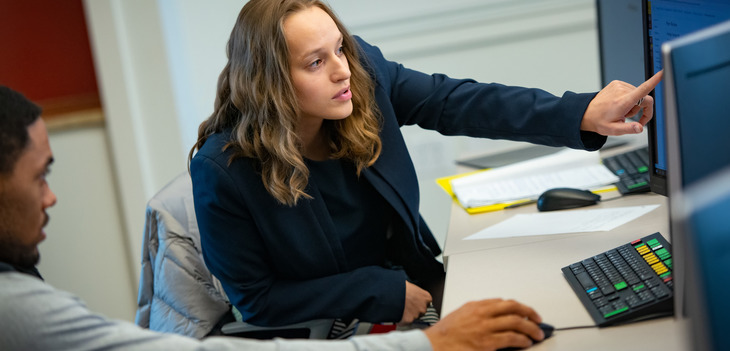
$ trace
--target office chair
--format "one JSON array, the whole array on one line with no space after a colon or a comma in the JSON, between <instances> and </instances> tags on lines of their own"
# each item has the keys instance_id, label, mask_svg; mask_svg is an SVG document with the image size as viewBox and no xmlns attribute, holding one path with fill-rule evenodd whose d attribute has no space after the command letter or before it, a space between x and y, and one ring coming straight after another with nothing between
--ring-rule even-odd
<instances>
[{"instance_id":1,"label":"office chair","mask_svg":"<svg viewBox=\"0 0 730 351\"><path fill-rule=\"evenodd\" d=\"M162 332L170 332L194 337L199 339L209 335L226 335L262 339L269 339L274 337L323 339L327 338L333 325L333 320L322 319L280 327L261 327L235 320L231 311L232 307L220 283L205 266L201 251L200 236L194 211L191 179L188 173L184 172L176 177L148 201L142 250L142 263L138 296L138 307L135 321L139 326Z\"/></svg>"}]
</instances>

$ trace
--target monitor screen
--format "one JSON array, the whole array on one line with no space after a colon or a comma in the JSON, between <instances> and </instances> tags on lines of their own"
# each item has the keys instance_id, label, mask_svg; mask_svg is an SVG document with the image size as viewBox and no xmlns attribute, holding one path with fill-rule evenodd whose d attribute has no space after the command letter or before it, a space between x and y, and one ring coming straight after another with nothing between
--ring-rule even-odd
<instances>
[{"instance_id":1,"label":"monitor screen","mask_svg":"<svg viewBox=\"0 0 730 351\"><path fill-rule=\"evenodd\" d=\"M669 168L668 189L670 196L671 224L671 239L674 263L673 269L676 318L690 320L695 343L689 349L698 350L713 349L707 342L715 342L723 325L717 323L718 316L730 313L727 299L714 300L720 298L714 290L728 285L726 278L707 280L702 277L718 277L714 267L730 267L730 228L726 219L730 210L730 140L725 134L730 126L730 121L727 117L730 105L727 93L730 89L730 20L664 43L661 49L665 72L664 89L664 104L667 139L667 152ZM730 349L725 345L716 349Z\"/></svg>"},{"instance_id":2,"label":"monitor screen","mask_svg":"<svg viewBox=\"0 0 730 351\"><path fill-rule=\"evenodd\" d=\"M727 134L730 128L730 33L724 37L716 35L716 31L700 31L666 43L662 48L665 65L664 93L667 136L671 142L667 147L670 165L673 171L670 175L677 184L672 189L678 191L716 172L730 164L730 145Z\"/></svg>"},{"instance_id":3,"label":"monitor screen","mask_svg":"<svg viewBox=\"0 0 730 351\"><path fill-rule=\"evenodd\" d=\"M728 326L727 318L730 313L730 300L728 296L730 281L727 277L727 270L730 265L730 227L727 222L727 217L730 212L730 167L717 176L707 178L688 188L684 199L687 203L685 216L682 221L687 239L687 259L688 283L686 291L686 301L689 314L687 318L690 338L688 349L700 351L707 350L730 350L730 340L727 336Z\"/></svg>"},{"instance_id":4,"label":"monitor screen","mask_svg":"<svg viewBox=\"0 0 730 351\"><path fill-rule=\"evenodd\" d=\"M642 22L642 0L596 0L596 9L598 32L599 53L602 85L606 87L612 80L620 80L636 86L640 85L645 79L644 51L644 40Z\"/></svg>"},{"instance_id":5,"label":"monitor screen","mask_svg":"<svg viewBox=\"0 0 730 351\"><path fill-rule=\"evenodd\" d=\"M643 10L645 17L643 24L646 45L645 50L646 77L647 79L663 68L661 52L661 45L667 41L699 30L721 22L730 18L730 1L724 0L645 0ZM667 156L666 119L664 106L663 85L662 81L653 92L655 101L655 116L647 125L651 172L650 185L652 192L668 196L667 185L668 160Z\"/></svg>"}]
</instances>

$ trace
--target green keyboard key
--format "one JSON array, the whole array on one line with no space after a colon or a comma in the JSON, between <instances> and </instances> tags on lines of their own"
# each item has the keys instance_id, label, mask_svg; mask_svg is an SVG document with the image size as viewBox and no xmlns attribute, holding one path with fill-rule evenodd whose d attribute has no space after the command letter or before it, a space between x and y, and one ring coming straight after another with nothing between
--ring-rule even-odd
<instances>
[{"instance_id":1,"label":"green keyboard key","mask_svg":"<svg viewBox=\"0 0 730 351\"><path fill-rule=\"evenodd\" d=\"M619 291L627 287L628 286L627 283L622 281L614 285L614 286L617 291Z\"/></svg>"},{"instance_id":2,"label":"green keyboard key","mask_svg":"<svg viewBox=\"0 0 730 351\"><path fill-rule=\"evenodd\" d=\"M671 255L668 250L667 250L664 248L661 249L660 249L655 252L659 257L661 260L665 260L672 256Z\"/></svg>"},{"instance_id":3,"label":"green keyboard key","mask_svg":"<svg viewBox=\"0 0 730 351\"><path fill-rule=\"evenodd\" d=\"M630 308L628 307L623 307L623 308L610 312L604 315L604 318L608 318L626 311Z\"/></svg>"}]
</instances>

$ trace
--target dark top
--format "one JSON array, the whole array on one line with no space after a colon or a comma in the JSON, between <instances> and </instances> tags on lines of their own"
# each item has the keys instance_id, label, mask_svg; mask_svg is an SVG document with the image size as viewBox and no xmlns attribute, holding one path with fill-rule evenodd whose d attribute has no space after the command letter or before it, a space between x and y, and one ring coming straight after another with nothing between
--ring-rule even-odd
<instances>
[{"instance_id":1,"label":"dark top","mask_svg":"<svg viewBox=\"0 0 730 351\"><path fill-rule=\"evenodd\" d=\"M261 178L258 160L247 158L231 159L233 148L223 149L230 139L230 129L210 136L190 163L195 207L205 264L220 281L229 299L242 314L244 320L259 325L282 325L323 318L359 319L371 322L398 322L404 310L406 272L411 281L424 287L432 280L443 277L443 265L434 258L442 251L419 212L419 194L418 179L400 129L403 125L416 125L445 134L526 141L553 146L566 146L579 149L598 150L607 138L594 133L580 131L582 116L595 94L578 94L567 92L560 98L541 90L480 83L466 79L453 79L440 74L430 75L410 70L397 63L386 60L378 49L357 38L363 50L363 63L375 82L375 100L382 114L381 131L382 153L374 164L362 171L362 175L393 209L396 215L389 225L386 255L393 264L403 266L404 272L373 265L351 269L339 235L316 182L310 182L305 191L314 198L302 201L293 206L281 205L267 192Z\"/></svg>"},{"instance_id":2,"label":"dark top","mask_svg":"<svg viewBox=\"0 0 730 351\"><path fill-rule=\"evenodd\" d=\"M368 266L384 266L386 262L386 234L387 228L394 215L394 210L372 186L366 179L357 177L355 167L352 163L339 160L313 161L307 159L307 165L310 171L310 181L314 181L319 189L342 245L349 269L353 269Z\"/></svg>"}]
</instances>

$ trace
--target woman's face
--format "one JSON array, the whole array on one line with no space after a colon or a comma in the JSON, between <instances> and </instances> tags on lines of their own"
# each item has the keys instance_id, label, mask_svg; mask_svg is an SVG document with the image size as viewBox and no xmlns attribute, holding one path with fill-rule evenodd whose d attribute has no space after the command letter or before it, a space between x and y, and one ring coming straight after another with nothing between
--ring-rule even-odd
<instances>
[{"instance_id":1,"label":"woman's face","mask_svg":"<svg viewBox=\"0 0 730 351\"><path fill-rule=\"evenodd\" d=\"M348 62L342 48L342 35L331 17L319 7L314 6L293 14L286 18L283 24L285 36L290 53L290 64L291 76L301 111L300 122L321 124L322 120L334 120L343 119L351 115L353 108L350 87L350 72Z\"/></svg>"}]
</instances>

